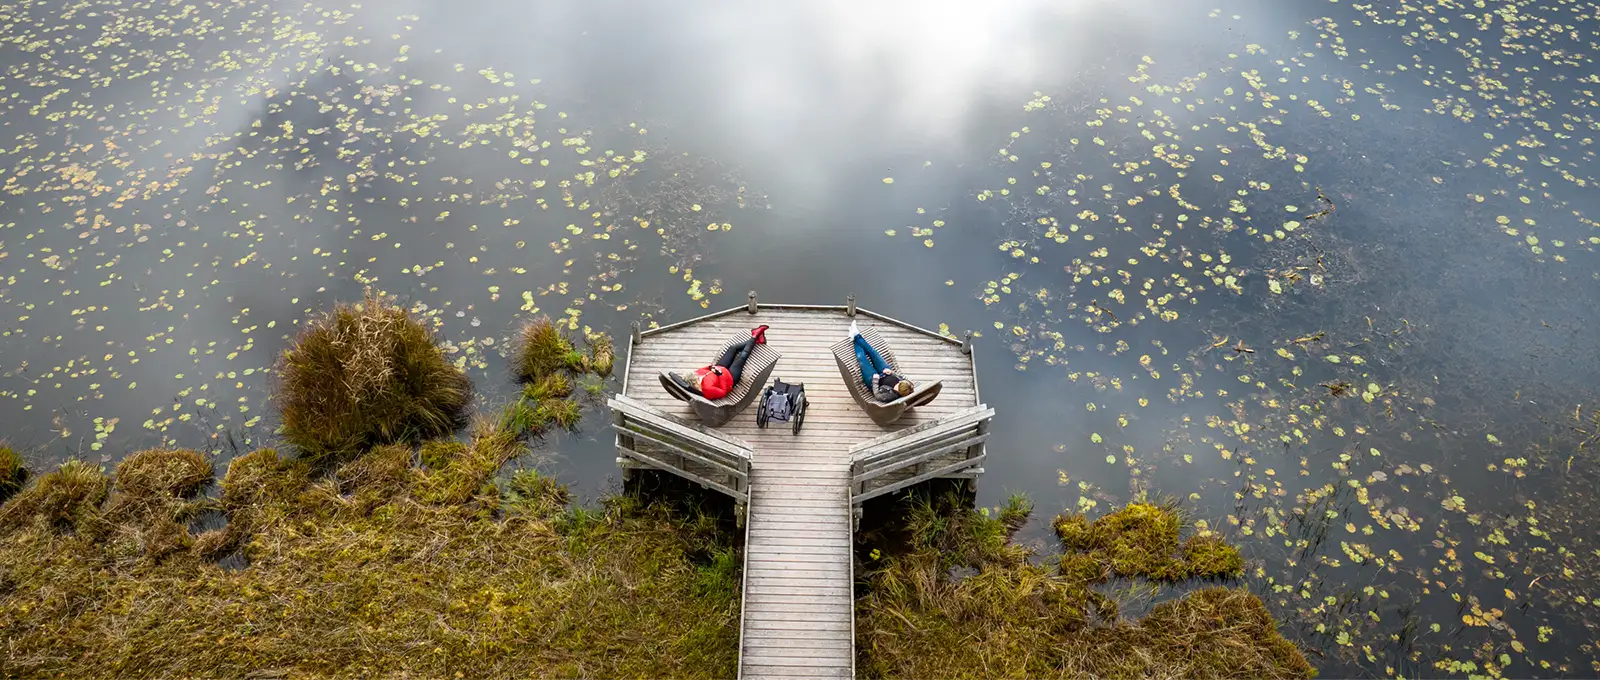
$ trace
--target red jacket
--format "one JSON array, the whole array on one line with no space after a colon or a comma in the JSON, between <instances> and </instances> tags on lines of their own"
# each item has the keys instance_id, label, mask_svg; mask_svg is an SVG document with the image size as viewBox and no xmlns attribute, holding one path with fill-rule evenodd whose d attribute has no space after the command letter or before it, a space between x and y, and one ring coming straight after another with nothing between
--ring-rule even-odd
<instances>
[{"instance_id":1,"label":"red jacket","mask_svg":"<svg viewBox=\"0 0 1600 680\"><path fill-rule=\"evenodd\" d=\"M719 366L707 366L694 371L697 386L705 398L712 400L723 398L733 387L733 380L726 368Z\"/></svg>"}]
</instances>

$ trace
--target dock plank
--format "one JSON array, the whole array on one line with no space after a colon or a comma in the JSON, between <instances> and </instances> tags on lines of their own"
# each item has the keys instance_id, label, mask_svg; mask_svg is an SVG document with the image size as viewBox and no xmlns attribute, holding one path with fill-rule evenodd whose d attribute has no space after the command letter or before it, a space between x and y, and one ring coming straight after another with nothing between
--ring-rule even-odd
<instances>
[{"instance_id":1,"label":"dock plank","mask_svg":"<svg viewBox=\"0 0 1600 680\"><path fill-rule=\"evenodd\" d=\"M738 310L644 333L641 343L628 347L624 394L653 418L669 417L696 424L692 411L661 388L656 375L662 371L688 371L712 361L729 336L761 324L768 324L767 340L783 355L771 377L805 384L808 405L801 433L795 434L787 422L759 428L754 404L714 432L695 433L697 439L748 444L750 452L740 664L740 677L851 677L854 672L853 540L851 514L851 449L906 428L929 429L939 420L978 406L978 389L970 355L962 353L958 343L863 312L854 319L861 327L875 327L891 346L907 377L918 382L941 380L943 390L936 401L912 410L891 426L878 426L855 404L833 358L831 346L845 336L851 321L842 308L761 307L753 314ZM867 491L946 465L945 456L931 456L929 463L869 481ZM737 479L720 469L674 457L702 476Z\"/></svg>"}]
</instances>

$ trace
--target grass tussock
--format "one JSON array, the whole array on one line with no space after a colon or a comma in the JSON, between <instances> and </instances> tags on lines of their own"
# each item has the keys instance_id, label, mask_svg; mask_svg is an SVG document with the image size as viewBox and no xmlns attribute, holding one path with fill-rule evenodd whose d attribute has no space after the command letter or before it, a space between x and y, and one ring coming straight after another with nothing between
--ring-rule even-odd
<instances>
[{"instance_id":1,"label":"grass tussock","mask_svg":"<svg viewBox=\"0 0 1600 680\"><path fill-rule=\"evenodd\" d=\"M1054 569L1031 559L1032 552L1009 541L1025 503L1012 499L992 516L952 502L912 501L906 511L909 546L901 553L882 558L864 576L869 592L857 602L858 672L864 677L989 678L1092 677L1113 678L1184 677L1306 678L1315 674L1301 653L1277 632L1274 621L1259 598L1242 589L1209 588L1160 604L1136 622L1119 619L1117 602L1092 587L1112 575L1109 557L1085 550L1113 537L1078 515L1059 516L1054 524L1064 543L1073 546ZM1132 535L1165 537L1173 522L1139 508L1099 527L1120 526Z\"/></svg>"},{"instance_id":2,"label":"grass tussock","mask_svg":"<svg viewBox=\"0 0 1600 680\"><path fill-rule=\"evenodd\" d=\"M73 458L65 462L55 471L43 475L32 485L17 494L0 509L0 529L8 529L35 522L41 527L60 533L70 532L83 528L98 517L98 511L110 488L110 480L101 468Z\"/></svg>"},{"instance_id":3,"label":"grass tussock","mask_svg":"<svg viewBox=\"0 0 1600 680\"><path fill-rule=\"evenodd\" d=\"M3 503L23 488L27 478L27 471L21 455L8 445L0 442L0 503Z\"/></svg>"},{"instance_id":4,"label":"grass tussock","mask_svg":"<svg viewBox=\"0 0 1600 680\"><path fill-rule=\"evenodd\" d=\"M527 433L499 427L501 419L480 419L467 442L431 442L415 453L407 446L380 446L331 470L264 449L235 458L227 468L218 504L228 517L227 528L194 536L178 523L181 539L150 548L167 551L161 559L126 559L143 542L95 540L59 528L92 517L113 536L148 533L152 516L102 510L110 481L95 467L75 461L39 479L0 509L0 630L6 631L6 676L298 677L727 677L736 673L739 560L716 523L687 519L623 496L592 509L570 507L564 486L530 471L495 482L501 464L522 452ZM131 497L148 492L177 504L194 489L191 461L162 452L124 463L114 495ZM248 567L224 570L213 559L234 550L247 557Z\"/></svg>"},{"instance_id":5,"label":"grass tussock","mask_svg":"<svg viewBox=\"0 0 1600 680\"><path fill-rule=\"evenodd\" d=\"M1174 581L1192 578L1221 578L1237 576L1243 572L1243 560L1236 549L1217 536L1207 533L1192 535L1180 545L1184 521L1174 504L1131 503L1090 523L1083 514L1063 514L1054 520L1053 527L1065 550L1099 562L1109 573L1126 578L1142 578L1159 581Z\"/></svg>"},{"instance_id":6,"label":"grass tussock","mask_svg":"<svg viewBox=\"0 0 1600 680\"><path fill-rule=\"evenodd\" d=\"M611 374L615 357L614 342L608 334L595 332L586 327L582 330L587 353L578 349L576 343L563 334L558 324L547 317L541 316L525 322L518 331L511 361L515 373L521 381L536 383L565 371L574 374L593 374L603 378Z\"/></svg>"},{"instance_id":7,"label":"grass tussock","mask_svg":"<svg viewBox=\"0 0 1600 680\"><path fill-rule=\"evenodd\" d=\"M129 455L116 468L116 486L119 494L130 501L147 502L168 497L179 498L191 498L212 482L215 472L210 461L200 452L184 449L149 449Z\"/></svg>"},{"instance_id":8,"label":"grass tussock","mask_svg":"<svg viewBox=\"0 0 1600 680\"><path fill-rule=\"evenodd\" d=\"M282 413L282 436L309 460L345 460L375 445L423 440L443 436L459 429L465 423L472 399L470 379L445 358L430 330L403 308L370 292L361 303L337 305L333 311L307 325L281 357L278 372L281 381L276 397Z\"/></svg>"},{"instance_id":9,"label":"grass tussock","mask_svg":"<svg viewBox=\"0 0 1600 680\"><path fill-rule=\"evenodd\" d=\"M514 369L521 380L534 381L557 373L569 367L568 356L574 351L572 345L550 318L541 316L524 323L517 335L517 343L513 360Z\"/></svg>"}]
</instances>

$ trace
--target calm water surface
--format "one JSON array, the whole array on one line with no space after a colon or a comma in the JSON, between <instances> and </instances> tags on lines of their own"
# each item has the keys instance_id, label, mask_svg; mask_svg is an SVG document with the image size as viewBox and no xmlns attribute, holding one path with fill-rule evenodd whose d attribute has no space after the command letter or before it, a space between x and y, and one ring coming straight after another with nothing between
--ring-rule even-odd
<instances>
[{"instance_id":1,"label":"calm water surface","mask_svg":"<svg viewBox=\"0 0 1600 680\"><path fill-rule=\"evenodd\" d=\"M538 312L622 336L630 321L667 322L740 303L752 288L767 302L859 304L931 328L977 331L984 399L999 410L981 504L1026 491L1047 515L1169 497L1251 556L1249 580L1326 676L1594 676L1597 656L1596 482L1600 194L1595 188L1600 10L1593 2L1161 3L1008 0L990 4L824 2L782 7L711 1L656 6L627 3L14 3L0 11L0 306L0 432L42 469L73 456L113 464L130 450L165 443L208 448L221 462L274 439L270 365L302 320L371 286L399 297L432 320L491 408L514 393L502 351L516 322ZM591 498L617 485L608 439L595 425L552 438L534 459ZM1049 544L1039 521L1024 538Z\"/></svg>"}]
</instances>

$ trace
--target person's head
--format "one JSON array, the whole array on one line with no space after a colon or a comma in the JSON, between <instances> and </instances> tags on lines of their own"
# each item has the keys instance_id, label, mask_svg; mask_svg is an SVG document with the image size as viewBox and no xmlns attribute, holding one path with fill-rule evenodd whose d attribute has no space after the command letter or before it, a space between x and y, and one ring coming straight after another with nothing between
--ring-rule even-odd
<instances>
[{"instance_id":1,"label":"person's head","mask_svg":"<svg viewBox=\"0 0 1600 680\"><path fill-rule=\"evenodd\" d=\"M913 384L909 381L903 379L896 383L894 388L897 394L903 397L909 395L913 389Z\"/></svg>"}]
</instances>

